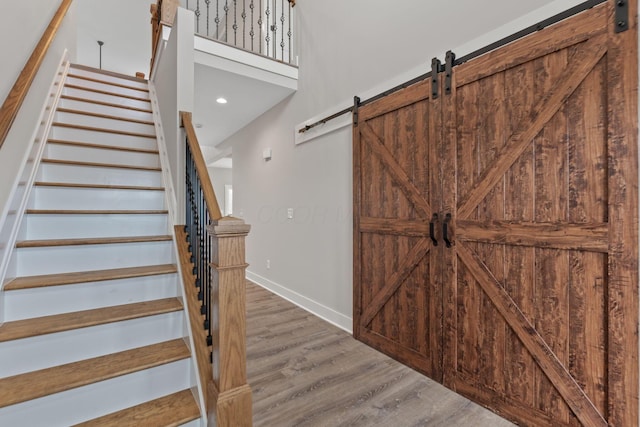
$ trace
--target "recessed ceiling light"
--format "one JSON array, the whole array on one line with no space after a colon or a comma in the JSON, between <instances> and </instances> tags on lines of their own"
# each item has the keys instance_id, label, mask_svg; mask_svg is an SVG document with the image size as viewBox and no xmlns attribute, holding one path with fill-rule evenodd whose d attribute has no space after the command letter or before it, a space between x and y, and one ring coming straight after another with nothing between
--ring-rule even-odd
<instances>
[{"instance_id":1,"label":"recessed ceiling light","mask_svg":"<svg viewBox=\"0 0 640 427\"><path fill-rule=\"evenodd\" d=\"M225 104L227 103L227 99L224 98L224 97L220 97L216 99L216 102L220 104Z\"/></svg>"}]
</instances>

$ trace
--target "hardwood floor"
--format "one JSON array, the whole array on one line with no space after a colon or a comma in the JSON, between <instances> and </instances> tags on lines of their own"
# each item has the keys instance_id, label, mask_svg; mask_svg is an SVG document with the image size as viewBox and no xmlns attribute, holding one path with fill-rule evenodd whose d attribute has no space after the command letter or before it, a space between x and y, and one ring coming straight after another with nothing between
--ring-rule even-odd
<instances>
[{"instance_id":1,"label":"hardwood floor","mask_svg":"<svg viewBox=\"0 0 640 427\"><path fill-rule=\"evenodd\" d=\"M287 301L252 283L247 282L247 355L248 379L253 391L253 426L392 426L396 427L413 426L484 426L499 427L513 425L489 411L452 392L435 382L352 338L349 334L329 324Z\"/></svg>"}]
</instances>

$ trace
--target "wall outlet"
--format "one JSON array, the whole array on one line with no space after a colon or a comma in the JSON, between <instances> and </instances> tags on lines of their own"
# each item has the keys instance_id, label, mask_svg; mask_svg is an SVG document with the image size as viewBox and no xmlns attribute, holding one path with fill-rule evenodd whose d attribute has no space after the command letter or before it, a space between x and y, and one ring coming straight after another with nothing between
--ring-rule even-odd
<instances>
[{"instance_id":1,"label":"wall outlet","mask_svg":"<svg viewBox=\"0 0 640 427\"><path fill-rule=\"evenodd\" d=\"M287 211L287 218L289 219L293 219L294 213L294 209L292 208L288 208Z\"/></svg>"},{"instance_id":2,"label":"wall outlet","mask_svg":"<svg viewBox=\"0 0 640 427\"><path fill-rule=\"evenodd\" d=\"M269 269L270 269L270 261L268 258L266 261L266 268Z\"/></svg>"}]
</instances>

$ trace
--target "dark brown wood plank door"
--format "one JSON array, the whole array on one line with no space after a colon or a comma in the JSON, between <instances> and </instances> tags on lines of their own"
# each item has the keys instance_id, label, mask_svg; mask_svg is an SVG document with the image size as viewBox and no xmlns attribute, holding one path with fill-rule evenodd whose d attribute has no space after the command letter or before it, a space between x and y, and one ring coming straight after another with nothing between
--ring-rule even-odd
<instances>
[{"instance_id":1,"label":"dark brown wood plank door","mask_svg":"<svg viewBox=\"0 0 640 427\"><path fill-rule=\"evenodd\" d=\"M637 181L637 32L613 33L613 0L455 68L453 95L443 100L444 139L441 162L445 213L451 213L455 238L453 248L443 250L444 316L443 384L523 425L584 426L634 426L638 424ZM634 2L630 16L637 16Z\"/></svg>"},{"instance_id":2,"label":"dark brown wood plank door","mask_svg":"<svg viewBox=\"0 0 640 427\"><path fill-rule=\"evenodd\" d=\"M442 376L442 289L437 258L441 255L429 236L429 224L433 214L441 210L437 204L441 202L439 172L434 166L439 158L437 144L441 142L440 99L431 99L430 81L425 81L362 107L357 113L358 121L354 125L354 334L356 338L440 381ZM439 230L437 223L433 228Z\"/></svg>"}]
</instances>

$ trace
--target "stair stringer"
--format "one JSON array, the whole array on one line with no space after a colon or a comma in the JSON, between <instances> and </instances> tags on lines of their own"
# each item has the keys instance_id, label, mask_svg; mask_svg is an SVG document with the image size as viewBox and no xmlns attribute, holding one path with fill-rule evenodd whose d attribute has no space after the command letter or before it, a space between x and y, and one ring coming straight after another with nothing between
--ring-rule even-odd
<instances>
[{"instance_id":1,"label":"stair stringer","mask_svg":"<svg viewBox=\"0 0 640 427\"><path fill-rule=\"evenodd\" d=\"M173 246L174 256L176 260L180 259L177 243L177 237L175 232L175 228L178 209L176 195L174 189L167 149L161 117L158 105L158 99L154 84L149 80L149 95L151 102L151 106L159 151L160 162L162 171L163 183L165 190L165 203L168 208L169 216L170 233L173 238ZM189 310L196 310L199 308L190 306L185 287L185 283L183 279L183 267L180 262L177 262L179 286L184 307L183 316L184 314L185 335L188 339L188 345L191 352L191 364L192 368L191 372L193 384L197 384L197 397L201 412L201 426L207 426L207 404L205 401L203 390L206 385L201 382L199 371L198 361L193 333L193 326L190 319Z\"/></svg>"},{"instance_id":2,"label":"stair stringer","mask_svg":"<svg viewBox=\"0 0 640 427\"><path fill-rule=\"evenodd\" d=\"M11 262L13 253L26 208L46 145L46 140L51 128L56 112L58 103L63 90L64 84L70 65L68 58L68 52L66 48L58 64L56 75L52 80L46 101L43 105L38 120L39 125L33 132L30 142L31 146L22 162L20 172L13 183L8 203L0 214L0 307L4 307L4 284L16 277L15 265ZM4 310L0 309L0 324L4 323Z\"/></svg>"}]
</instances>

